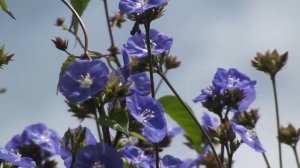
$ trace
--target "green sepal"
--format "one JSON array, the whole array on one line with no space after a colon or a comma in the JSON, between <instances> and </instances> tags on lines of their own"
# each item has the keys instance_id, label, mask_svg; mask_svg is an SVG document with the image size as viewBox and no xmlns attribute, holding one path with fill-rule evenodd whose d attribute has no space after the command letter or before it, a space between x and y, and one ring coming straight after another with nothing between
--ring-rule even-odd
<instances>
[{"instance_id":1,"label":"green sepal","mask_svg":"<svg viewBox=\"0 0 300 168\"><path fill-rule=\"evenodd\" d=\"M12 12L10 10L7 5L7 0L0 0L0 5L1 9L5 12L11 17L14 19L16 19Z\"/></svg>"},{"instance_id":2,"label":"green sepal","mask_svg":"<svg viewBox=\"0 0 300 168\"><path fill-rule=\"evenodd\" d=\"M129 121L126 111L118 109L115 109L111 114L109 119L105 117L104 116L99 118L98 121L101 126L103 126L111 128L117 131L119 131L127 135L128 135Z\"/></svg>"},{"instance_id":3,"label":"green sepal","mask_svg":"<svg viewBox=\"0 0 300 168\"><path fill-rule=\"evenodd\" d=\"M59 80L58 81L60 80L60 78L64 73L69 64L70 64L76 60L76 57L73 55L72 55L68 56L68 57L63 63L61 67L60 73L59 76ZM58 93L59 81L58 83L57 88L57 93Z\"/></svg>"}]
</instances>

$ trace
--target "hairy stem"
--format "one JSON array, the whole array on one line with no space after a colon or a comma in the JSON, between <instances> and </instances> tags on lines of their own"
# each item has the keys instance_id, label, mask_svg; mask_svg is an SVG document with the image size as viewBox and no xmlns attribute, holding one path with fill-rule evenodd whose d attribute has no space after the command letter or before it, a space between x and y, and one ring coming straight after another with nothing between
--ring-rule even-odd
<instances>
[{"instance_id":1,"label":"hairy stem","mask_svg":"<svg viewBox=\"0 0 300 168\"><path fill-rule=\"evenodd\" d=\"M155 93L157 93L163 82L163 79L161 78L157 85L155 89ZM166 72L162 72L166 75L168 71L168 70L167 68L165 71Z\"/></svg>"},{"instance_id":2,"label":"hairy stem","mask_svg":"<svg viewBox=\"0 0 300 168\"><path fill-rule=\"evenodd\" d=\"M80 25L83 32L85 41L84 46L84 56L88 58L86 59L92 60L90 56L88 54L88 35L84 24L81 18L74 8L73 9L72 5L65 0L62 0L63 3L72 11L73 15L75 15Z\"/></svg>"},{"instance_id":3,"label":"hairy stem","mask_svg":"<svg viewBox=\"0 0 300 168\"><path fill-rule=\"evenodd\" d=\"M144 24L145 28L146 38L146 43L148 55L149 61L149 71L150 75L151 89L151 95L154 100L155 98L155 89L154 85L153 68L153 59L151 49L150 32L150 22ZM157 143L153 145L155 146L156 165L156 168L159 168L159 144Z\"/></svg>"},{"instance_id":4,"label":"hairy stem","mask_svg":"<svg viewBox=\"0 0 300 168\"><path fill-rule=\"evenodd\" d=\"M111 26L110 25L110 20L108 8L107 0L103 0L104 4L105 12L106 20L109 33L110 40L111 44L111 47L109 48L113 49L116 48L114 41L114 39ZM118 67L119 69L121 66L121 65L119 61L115 52L114 53L113 51L112 56L114 59L114 60Z\"/></svg>"},{"instance_id":5,"label":"hairy stem","mask_svg":"<svg viewBox=\"0 0 300 168\"><path fill-rule=\"evenodd\" d=\"M278 102L277 93L276 84L275 75L271 76L271 78L273 89L275 104L276 115L277 127L277 136L279 136L280 126L280 120L279 113ZM279 167L282 168L282 153L281 144L278 138L278 142L279 156Z\"/></svg>"},{"instance_id":6,"label":"hairy stem","mask_svg":"<svg viewBox=\"0 0 300 168\"><path fill-rule=\"evenodd\" d=\"M297 164L297 168L300 168L299 157L298 158L298 153L296 149L296 146L292 147L293 149L293 150Z\"/></svg>"},{"instance_id":7,"label":"hairy stem","mask_svg":"<svg viewBox=\"0 0 300 168\"><path fill-rule=\"evenodd\" d=\"M158 71L159 75L160 75L171 90L180 102L188 112L188 113L196 123L199 129L203 132L204 136L207 140L211 148L216 160L217 160L218 166L219 168L223 168L223 167L220 160L212 143L207 133L198 121L194 115L191 110L185 103L181 98L177 92L174 88L169 81L162 72Z\"/></svg>"}]
</instances>

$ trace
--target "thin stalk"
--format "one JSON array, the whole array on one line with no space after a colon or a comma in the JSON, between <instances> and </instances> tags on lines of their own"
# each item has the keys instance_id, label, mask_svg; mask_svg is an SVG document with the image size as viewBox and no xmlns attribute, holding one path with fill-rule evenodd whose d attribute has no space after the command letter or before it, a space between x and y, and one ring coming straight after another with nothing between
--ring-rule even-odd
<instances>
[{"instance_id":1,"label":"thin stalk","mask_svg":"<svg viewBox=\"0 0 300 168\"><path fill-rule=\"evenodd\" d=\"M84 48L84 56L88 58L86 59L92 60L88 53L88 35L84 24L81 18L74 8L73 9L72 5L65 0L61 0L71 11L73 14L74 15L75 15L80 25L84 35L84 41L85 39Z\"/></svg>"},{"instance_id":2,"label":"thin stalk","mask_svg":"<svg viewBox=\"0 0 300 168\"><path fill-rule=\"evenodd\" d=\"M103 0L104 4L105 12L106 20L109 33L110 40L111 44L111 48L115 48L116 47L114 41L114 39L111 26L110 23L109 13L108 8L107 0ZM115 52L113 52L113 55L112 55L116 64L117 64L118 68L122 67L121 66L121 65L117 57Z\"/></svg>"},{"instance_id":3,"label":"thin stalk","mask_svg":"<svg viewBox=\"0 0 300 168\"><path fill-rule=\"evenodd\" d=\"M113 143L113 145L111 146L116 147L117 145L119 140L120 140L122 136L122 132L118 131L117 130Z\"/></svg>"},{"instance_id":4,"label":"thin stalk","mask_svg":"<svg viewBox=\"0 0 300 168\"><path fill-rule=\"evenodd\" d=\"M155 98L155 89L154 85L153 68L153 59L151 51L151 47L150 34L150 22L144 24L145 28L146 38L146 43L148 55L149 60L150 58L149 64L149 68L151 87L151 95L154 100ZM154 144L155 148L156 164L156 168L159 168L159 144L157 143Z\"/></svg>"},{"instance_id":5,"label":"thin stalk","mask_svg":"<svg viewBox=\"0 0 300 168\"><path fill-rule=\"evenodd\" d=\"M275 106L276 113L277 129L277 136L279 136L280 126L280 122L279 113L278 102L277 93L276 84L275 75L273 76L271 76L271 78L273 89L274 94ZM281 144L278 138L278 142L279 156L279 162L280 168L282 168L282 153Z\"/></svg>"},{"instance_id":6,"label":"thin stalk","mask_svg":"<svg viewBox=\"0 0 300 168\"><path fill-rule=\"evenodd\" d=\"M221 151L220 160L223 166L224 160L224 149L225 145L221 144Z\"/></svg>"},{"instance_id":7,"label":"thin stalk","mask_svg":"<svg viewBox=\"0 0 300 168\"><path fill-rule=\"evenodd\" d=\"M296 146L295 146L293 147L292 147L295 157L297 163L297 167L300 168L299 157L298 158L298 153L296 149Z\"/></svg>"},{"instance_id":8,"label":"thin stalk","mask_svg":"<svg viewBox=\"0 0 300 168\"><path fill-rule=\"evenodd\" d=\"M227 151L228 159L228 166L226 167L231 168L232 167L233 159L233 154L234 153L230 152L228 145L229 144L225 145L226 151Z\"/></svg>"},{"instance_id":9,"label":"thin stalk","mask_svg":"<svg viewBox=\"0 0 300 168\"><path fill-rule=\"evenodd\" d=\"M99 138L99 140L102 144L103 143L103 139L99 124L98 123L98 118L97 111L95 111L95 118L97 130Z\"/></svg>"},{"instance_id":10,"label":"thin stalk","mask_svg":"<svg viewBox=\"0 0 300 168\"><path fill-rule=\"evenodd\" d=\"M264 151L262 154L262 155L264 159L266 164L267 164L267 168L271 168L270 164L269 163L266 155Z\"/></svg>"},{"instance_id":11,"label":"thin stalk","mask_svg":"<svg viewBox=\"0 0 300 168\"><path fill-rule=\"evenodd\" d=\"M216 160L217 160L218 166L219 168L223 168L222 164L220 160L212 143L207 133L201 125L193 114L191 110L185 103L181 98L177 92L174 88L169 81L162 72L158 71L158 73L163 79L168 86L180 102L188 112L188 113L196 123L199 128L203 133L209 144L211 148Z\"/></svg>"},{"instance_id":12,"label":"thin stalk","mask_svg":"<svg viewBox=\"0 0 300 168\"><path fill-rule=\"evenodd\" d=\"M163 82L163 79L161 78L157 85L155 89L155 95L157 93ZM166 69L164 73L166 75L168 71L168 69Z\"/></svg>"}]
</instances>

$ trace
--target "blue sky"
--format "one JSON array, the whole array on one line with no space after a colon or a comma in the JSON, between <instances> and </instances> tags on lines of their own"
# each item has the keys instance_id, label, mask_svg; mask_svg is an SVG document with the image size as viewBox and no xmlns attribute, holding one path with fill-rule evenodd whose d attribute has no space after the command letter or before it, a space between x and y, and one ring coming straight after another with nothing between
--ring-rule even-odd
<instances>
[{"instance_id":1,"label":"blue sky","mask_svg":"<svg viewBox=\"0 0 300 168\"><path fill-rule=\"evenodd\" d=\"M278 0L252 1L242 0L238 1L232 0L221 1L213 0L190 0L186 1L170 0L164 16L153 23L152 27L166 33L174 38L171 54L176 55L182 62L182 66L178 69L170 72L168 76L181 95L191 106L199 117L204 111L200 104L193 104L192 99L198 95L201 89L209 85L217 67L228 68L234 67L247 74L253 79L257 79L257 98L251 107L260 109L261 118L257 126L257 132L265 148L272 167L278 168L275 114L271 84L268 76L251 68L250 60L259 52L276 49L281 53L289 51L288 65L277 76L278 83L279 105L282 125L286 125L290 122L299 127L300 112L297 110L300 79L298 71L300 50L300 26L299 22L300 10L300 2L295 0L283 1ZM0 130L1 134L0 146L4 146L7 141L15 134L20 132L26 126L33 123L42 122L54 129L61 135L70 127L76 127L80 123L67 112L67 108L62 95L56 95L56 89L60 67L67 55L55 49L51 41L57 36L69 39L69 47L71 51L79 55L83 51L78 48L72 48L75 44L71 35L54 26L56 18L63 16L69 24L70 13L60 1L32 0L24 1L9 1L9 5L18 20L13 20L0 11L0 45L5 45L6 52L15 53L14 61L0 72L0 87L7 87L7 93L0 95ZM104 18L103 1L92 1L83 17L89 33L90 48L99 51L105 51L110 45ZM235 167L252 168L254 163L259 167L265 167L262 156L243 144L235 155ZM129 38L129 31L133 23L128 21L121 29L114 29L115 39L119 47ZM181 145L180 148L173 148L166 151L182 158L194 157L194 153L190 152L180 143L181 138L177 138L176 146ZM283 145L284 167L295 167L294 157L289 147ZM111 9L111 15L117 11L118 0L109 2ZM171 94L164 84L158 95ZM95 130L93 121L81 123Z\"/></svg>"}]
</instances>

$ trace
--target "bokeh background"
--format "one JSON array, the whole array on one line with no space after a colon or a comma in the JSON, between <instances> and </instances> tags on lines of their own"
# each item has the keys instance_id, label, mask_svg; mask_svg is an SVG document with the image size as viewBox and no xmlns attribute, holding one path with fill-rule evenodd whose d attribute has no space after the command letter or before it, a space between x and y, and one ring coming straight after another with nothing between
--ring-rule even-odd
<instances>
[{"instance_id":1,"label":"bokeh background","mask_svg":"<svg viewBox=\"0 0 300 168\"><path fill-rule=\"evenodd\" d=\"M163 17L153 23L152 27L164 32L174 38L171 54L176 55L182 62L180 69L168 72L168 77L185 100L195 111L199 118L204 111L200 104L193 104L192 99L198 95L201 89L209 85L215 72L218 67L229 68L234 67L247 74L253 79L257 79L257 98L251 107L259 108L261 116L257 126L257 132L260 139L267 152L267 156L273 168L278 167L278 162L274 100L270 81L268 76L251 68L250 60L259 52L276 49L281 53L288 51L289 57L288 64L277 76L281 124L285 126L291 121L296 127L300 126L299 100L300 90L299 65L300 45L300 2L296 0L283 1L279 0L251 0L228 0L224 1L210 0L170 0ZM81 123L68 112L63 96L56 93L56 89L60 67L67 55L57 50L51 41L57 36L68 39L70 51L78 55L82 52L79 46L75 47L74 38L54 25L56 17L65 17L68 24L72 13L60 1L34 0L18 1L12 0L7 3L18 20L14 20L0 11L0 45L5 45L6 51L15 54L13 62L0 71L0 87L5 87L8 91L0 96L0 146L3 147L10 139L14 135L21 132L23 128L31 124L41 122L57 131L60 136L70 127L76 127L80 124L87 126L95 132L95 125L93 121L86 121ZM101 0L92 0L84 15L83 19L88 29L90 46L92 50L104 51L110 46L105 19L103 4ZM241 168L266 167L262 156L247 146L243 144L234 155L234 168ZM194 158L196 154L185 147L182 143L183 137L178 137L171 148L164 152L178 157L182 159ZM122 29L113 29L116 42L119 47L126 42L133 23L129 21L123 25ZM296 167L294 155L288 146L283 145L283 165L287 168ZM111 15L118 11L118 0L109 1ZM159 92L160 96L171 93L164 84ZM175 126L172 121L170 126Z\"/></svg>"}]
</instances>

